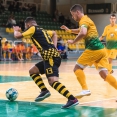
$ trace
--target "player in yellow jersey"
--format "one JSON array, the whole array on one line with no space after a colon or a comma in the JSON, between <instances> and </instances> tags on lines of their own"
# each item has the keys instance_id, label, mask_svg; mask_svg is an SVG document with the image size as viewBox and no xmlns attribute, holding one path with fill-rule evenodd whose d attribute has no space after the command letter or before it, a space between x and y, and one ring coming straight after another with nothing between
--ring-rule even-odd
<instances>
[{"instance_id":1,"label":"player in yellow jersey","mask_svg":"<svg viewBox=\"0 0 117 117\"><path fill-rule=\"evenodd\" d=\"M93 21L86 15L84 15L82 6L78 4L76 4L72 6L70 10L72 17L76 22L79 22L79 29L71 29L71 30L65 26L61 26L61 28L67 30L68 32L75 33L77 32L78 34L74 40L68 40L69 45L70 44L73 44L82 39L84 39L85 43L85 50L78 59L74 68L74 72L77 77L77 78L79 82L82 87L82 92L79 94L75 96L78 98L80 98L87 95L90 95L91 93L88 89L88 87L86 83L86 78L83 70L88 66L90 66L94 64L96 68L99 72L100 76L112 86L116 89L117 89L117 82L115 78L110 74L110 70L107 53L106 52L106 48L105 50L104 46L99 39L97 30L95 25Z\"/></svg>"},{"instance_id":2,"label":"player in yellow jersey","mask_svg":"<svg viewBox=\"0 0 117 117\"><path fill-rule=\"evenodd\" d=\"M113 13L110 17L110 24L106 26L102 35L100 38L100 40L103 40L105 36L106 38L106 46L109 60L110 66L111 68L112 66L112 60L115 59L116 59L117 53L117 28L116 19L116 15L114 14Z\"/></svg>"},{"instance_id":3,"label":"player in yellow jersey","mask_svg":"<svg viewBox=\"0 0 117 117\"><path fill-rule=\"evenodd\" d=\"M45 85L41 77L41 74L46 74L46 76L51 87L53 88L61 94L67 98L68 98L68 102L64 105L63 104L62 108L69 108L78 104L78 100L69 92L63 84L58 81L59 74L58 69L61 63L61 60L60 55L56 48L57 40L57 36L55 35L51 38L44 29L41 29L37 24L34 18L30 17L27 17L25 21L25 26L26 30L23 33L19 32L20 28L16 26L15 28L14 26L14 35L16 38L20 38L31 35L31 39L34 45L36 46L40 53L43 59L44 60L40 62L33 66L29 71L31 77L35 82L40 89L41 89L41 93L39 95L35 100L36 101L41 101L50 96L51 95L49 91Z\"/></svg>"}]
</instances>

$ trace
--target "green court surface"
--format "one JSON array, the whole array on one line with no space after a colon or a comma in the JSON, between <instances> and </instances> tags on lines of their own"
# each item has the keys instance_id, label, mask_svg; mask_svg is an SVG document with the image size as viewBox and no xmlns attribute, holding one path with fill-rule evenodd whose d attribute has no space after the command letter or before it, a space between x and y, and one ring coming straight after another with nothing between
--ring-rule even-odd
<instances>
[{"instance_id":1,"label":"green court surface","mask_svg":"<svg viewBox=\"0 0 117 117\"><path fill-rule=\"evenodd\" d=\"M14 82L28 81L29 81L33 80L29 77L25 76L26 77L22 76L1 76L0 74L0 83Z\"/></svg>"},{"instance_id":2,"label":"green court surface","mask_svg":"<svg viewBox=\"0 0 117 117\"><path fill-rule=\"evenodd\" d=\"M27 102L16 101L12 102L5 100L0 100L0 117L117 117L117 109L112 108L108 108L94 107L82 106L78 106L68 109L61 109L62 104L55 104L43 103Z\"/></svg>"}]
</instances>

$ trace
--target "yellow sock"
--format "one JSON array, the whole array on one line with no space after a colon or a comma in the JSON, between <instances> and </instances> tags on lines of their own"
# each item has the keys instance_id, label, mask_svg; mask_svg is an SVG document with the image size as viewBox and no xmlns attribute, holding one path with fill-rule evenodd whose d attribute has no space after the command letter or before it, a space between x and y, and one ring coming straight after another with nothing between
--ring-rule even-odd
<instances>
[{"instance_id":1,"label":"yellow sock","mask_svg":"<svg viewBox=\"0 0 117 117\"><path fill-rule=\"evenodd\" d=\"M46 91L47 89L40 75L38 74L34 74L30 75L36 84L42 91Z\"/></svg>"},{"instance_id":2,"label":"yellow sock","mask_svg":"<svg viewBox=\"0 0 117 117\"><path fill-rule=\"evenodd\" d=\"M52 87L62 95L69 99L74 100L75 98L66 88L63 84L57 81L55 81L52 85Z\"/></svg>"},{"instance_id":3,"label":"yellow sock","mask_svg":"<svg viewBox=\"0 0 117 117\"><path fill-rule=\"evenodd\" d=\"M88 90L88 88L86 82L86 78L84 73L83 70L79 69L75 71L75 75L77 76L77 79L82 87L83 90Z\"/></svg>"},{"instance_id":4,"label":"yellow sock","mask_svg":"<svg viewBox=\"0 0 117 117\"><path fill-rule=\"evenodd\" d=\"M106 81L112 86L116 89L117 89L117 81L112 75L108 74L106 78Z\"/></svg>"}]
</instances>

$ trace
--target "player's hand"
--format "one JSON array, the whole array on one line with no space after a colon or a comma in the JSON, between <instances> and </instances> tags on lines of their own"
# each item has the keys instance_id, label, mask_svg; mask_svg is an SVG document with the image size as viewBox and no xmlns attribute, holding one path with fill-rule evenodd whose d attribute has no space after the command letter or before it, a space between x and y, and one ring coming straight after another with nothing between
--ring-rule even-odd
<instances>
[{"instance_id":1,"label":"player's hand","mask_svg":"<svg viewBox=\"0 0 117 117\"><path fill-rule=\"evenodd\" d=\"M21 31L21 28L18 26L13 26L14 31Z\"/></svg>"},{"instance_id":2,"label":"player's hand","mask_svg":"<svg viewBox=\"0 0 117 117\"><path fill-rule=\"evenodd\" d=\"M69 28L64 25L63 25L59 28L66 30L66 31L71 30Z\"/></svg>"},{"instance_id":3,"label":"player's hand","mask_svg":"<svg viewBox=\"0 0 117 117\"><path fill-rule=\"evenodd\" d=\"M74 42L74 40L68 40L67 43L69 44L73 44Z\"/></svg>"}]
</instances>

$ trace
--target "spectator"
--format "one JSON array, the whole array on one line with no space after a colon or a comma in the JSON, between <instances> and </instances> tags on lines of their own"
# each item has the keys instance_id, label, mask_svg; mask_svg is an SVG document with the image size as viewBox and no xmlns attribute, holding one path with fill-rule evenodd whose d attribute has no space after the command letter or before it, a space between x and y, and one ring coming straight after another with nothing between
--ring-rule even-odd
<instances>
[{"instance_id":1,"label":"spectator","mask_svg":"<svg viewBox=\"0 0 117 117\"><path fill-rule=\"evenodd\" d=\"M65 18L63 14L61 13L60 12L59 18L59 22L62 24L64 24Z\"/></svg>"},{"instance_id":2,"label":"spectator","mask_svg":"<svg viewBox=\"0 0 117 117\"><path fill-rule=\"evenodd\" d=\"M37 55L38 57L42 58L39 51L38 50L34 44L30 45L32 46L32 50L33 54Z\"/></svg>"},{"instance_id":3,"label":"spectator","mask_svg":"<svg viewBox=\"0 0 117 117\"><path fill-rule=\"evenodd\" d=\"M21 47L20 43L16 43L18 44L15 46L16 55L17 59L21 61L21 60L25 60L23 58L23 54L21 52Z\"/></svg>"},{"instance_id":4,"label":"spectator","mask_svg":"<svg viewBox=\"0 0 117 117\"><path fill-rule=\"evenodd\" d=\"M69 17L68 16L65 20L65 24L68 28L69 27L71 26L71 21Z\"/></svg>"},{"instance_id":5,"label":"spectator","mask_svg":"<svg viewBox=\"0 0 117 117\"><path fill-rule=\"evenodd\" d=\"M14 17L12 17L11 20L12 27L15 26L16 26L16 21Z\"/></svg>"},{"instance_id":6,"label":"spectator","mask_svg":"<svg viewBox=\"0 0 117 117\"><path fill-rule=\"evenodd\" d=\"M11 50L10 52L11 46L7 40L3 46L2 45L3 56L3 60L6 61L6 56L8 53L8 60L12 60L11 57Z\"/></svg>"},{"instance_id":7,"label":"spectator","mask_svg":"<svg viewBox=\"0 0 117 117\"><path fill-rule=\"evenodd\" d=\"M12 18L10 16L7 21L6 25L8 28L12 28Z\"/></svg>"},{"instance_id":8,"label":"spectator","mask_svg":"<svg viewBox=\"0 0 117 117\"><path fill-rule=\"evenodd\" d=\"M25 60L23 59L26 58L26 48L23 42L22 41L20 45L21 55L22 55L21 60Z\"/></svg>"},{"instance_id":9,"label":"spectator","mask_svg":"<svg viewBox=\"0 0 117 117\"><path fill-rule=\"evenodd\" d=\"M66 47L64 43L61 43L63 44L58 46L58 50L60 53L62 59L67 59Z\"/></svg>"},{"instance_id":10,"label":"spectator","mask_svg":"<svg viewBox=\"0 0 117 117\"><path fill-rule=\"evenodd\" d=\"M8 10L12 13L14 10L14 4L15 3L11 2L8 8Z\"/></svg>"},{"instance_id":11,"label":"spectator","mask_svg":"<svg viewBox=\"0 0 117 117\"><path fill-rule=\"evenodd\" d=\"M22 18L19 23L19 27L21 27L21 30L24 31L25 27L24 20Z\"/></svg>"},{"instance_id":12,"label":"spectator","mask_svg":"<svg viewBox=\"0 0 117 117\"><path fill-rule=\"evenodd\" d=\"M57 9L56 9L54 13L53 18L55 21L58 21L59 15L59 13Z\"/></svg>"},{"instance_id":13,"label":"spectator","mask_svg":"<svg viewBox=\"0 0 117 117\"><path fill-rule=\"evenodd\" d=\"M58 39L57 44L57 49L60 44L61 46L63 42L64 44L62 37L61 35Z\"/></svg>"},{"instance_id":14,"label":"spectator","mask_svg":"<svg viewBox=\"0 0 117 117\"><path fill-rule=\"evenodd\" d=\"M26 50L26 60L31 60L31 59L33 55L33 47L32 46L28 46Z\"/></svg>"}]
</instances>

